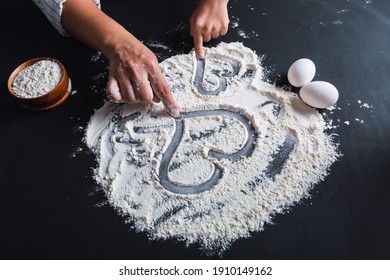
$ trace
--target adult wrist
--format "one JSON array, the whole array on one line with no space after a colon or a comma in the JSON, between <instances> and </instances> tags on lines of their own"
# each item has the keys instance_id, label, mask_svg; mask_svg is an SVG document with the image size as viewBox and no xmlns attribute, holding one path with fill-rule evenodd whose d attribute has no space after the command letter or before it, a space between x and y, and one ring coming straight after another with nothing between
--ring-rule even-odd
<instances>
[{"instance_id":1,"label":"adult wrist","mask_svg":"<svg viewBox=\"0 0 390 280\"><path fill-rule=\"evenodd\" d=\"M107 32L106 36L103 37L103 41L101 45L102 46L100 51L110 60L115 58L118 54L118 53L123 52L123 50L127 48L132 44L131 39L133 36L125 29L121 26L116 28L116 30L111 32Z\"/></svg>"}]
</instances>

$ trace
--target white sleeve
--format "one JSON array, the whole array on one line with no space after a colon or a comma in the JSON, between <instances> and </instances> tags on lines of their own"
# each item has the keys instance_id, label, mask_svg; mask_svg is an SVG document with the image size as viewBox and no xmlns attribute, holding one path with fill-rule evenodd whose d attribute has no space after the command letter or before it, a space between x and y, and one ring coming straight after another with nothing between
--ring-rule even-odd
<instances>
[{"instance_id":1,"label":"white sleeve","mask_svg":"<svg viewBox=\"0 0 390 280\"><path fill-rule=\"evenodd\" d=\"M32 0L41 10L45 15L51 24L56 28L58 32L64 36L69 36L69 34L67 33L62 25L61 20L63 5L67 0ZM100 0L93 0L98 7L100 8Z\"/></svg>"}]
</instances>

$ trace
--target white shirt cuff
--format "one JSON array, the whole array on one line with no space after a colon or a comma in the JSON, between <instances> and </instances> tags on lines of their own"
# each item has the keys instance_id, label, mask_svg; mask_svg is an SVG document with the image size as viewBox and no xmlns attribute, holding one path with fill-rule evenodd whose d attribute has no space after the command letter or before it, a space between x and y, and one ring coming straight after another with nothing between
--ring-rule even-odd
<instances>
[{"instance_id":1,"label":"white shirt cuff","mask_svg":"<svg viewBox=\"0 0 390 280\"><path fill-rule=\"evenodd\" d=\"M33 1L41 10L45 15L49 21L56 29L61 35L65 36L69 36L69 35L64 28L61 22L62 11L63 9L63 4L68 0L33 0ZM93 0L96 5L101 9L100 0Z\"/></svg>"}]
</instances>

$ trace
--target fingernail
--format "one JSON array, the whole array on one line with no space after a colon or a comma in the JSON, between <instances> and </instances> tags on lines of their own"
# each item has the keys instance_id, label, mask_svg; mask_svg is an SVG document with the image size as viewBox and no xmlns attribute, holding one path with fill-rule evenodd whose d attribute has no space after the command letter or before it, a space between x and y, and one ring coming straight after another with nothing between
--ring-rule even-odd
<instances>
[{"instance_id":1,"label":"fingernail","mask_svg":"<svg viewBox=\"0 0 390 280\"><path fill-rule=\"evenodd\" d=\"M168 108L167 111L170 116L174 118L178 118L180 117L180 113L178 108Z\"/></svg>"},{"instance_id":2,"label":"fingernail","mask_svg":"<svg viewBox=\"0 0 390 280\"><path fill-rule=\"evenodd\" d=\"M200 60L204 60L205 59L204 50L202 49L203 50L199 50L197 53L197 58Z\"/></svg>"}]
</instances>

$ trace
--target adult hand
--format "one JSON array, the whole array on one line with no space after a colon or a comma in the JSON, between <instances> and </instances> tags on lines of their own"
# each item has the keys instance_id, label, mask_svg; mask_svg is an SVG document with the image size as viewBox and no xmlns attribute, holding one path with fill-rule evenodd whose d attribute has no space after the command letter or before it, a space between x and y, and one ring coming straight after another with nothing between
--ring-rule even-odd
<instances>
[{"instance_id":1,"label":"adult hand","mask_svg":"<svg viewBox=\"0 0 390 280\"><path fill-rule=\"evenodd\" d=\"M109 98L114 102L122 102L131 103L140 102L147 103L153 101L158 102L162 101L167 111L171 116L175 117L179 116L179 110L168 85L161 72L156 56L144 45L131 34L127 32L126 37L122 38L116 43L114 48L106 55L110 62L109 77L106 91Z\"/></svg>"},{"instance_id":2,"label":"adult hand","mask_svg":"<svg viewBox=\"0 0 390 280\"><path fill-rule=\"evenodd\" d=\"M198 59L204 59L205 53L203 46L203 42L209 42L212 38L215 39L226 34L228 30L229 19L228 14L227 6L228 0L201 0L190 19L190 29L191 35L194 39L195 49L196 55Z\"/></svg>"},{"instance_id":3,"label":"adult hand","mask_svg":"<svg viewBox=\"0 0 390 280\"><path fill-rule=\"evenodd\" d=\"M109 74L109 78L106 91L111 100L115 102L125 102L129 103L140 102L162 101L167 111L172 117L179 117L179 110L168 85L160 69L156 56L144 45L122 26L104 13L91 0L67 0L63 6L61 21L66 31L90 46L98 50L102 51L109 61L110 65Z\"/></svg>"}]
</instances>

